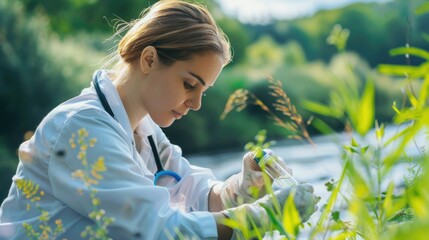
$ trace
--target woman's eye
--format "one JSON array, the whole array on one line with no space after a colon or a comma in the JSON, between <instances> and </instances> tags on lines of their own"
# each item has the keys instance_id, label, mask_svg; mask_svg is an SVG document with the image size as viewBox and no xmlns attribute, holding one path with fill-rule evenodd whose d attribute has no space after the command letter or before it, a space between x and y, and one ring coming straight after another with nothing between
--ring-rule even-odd
<instances>
[{"instance_id":1,"label":"woman's eye","mask_svg":"<svg viewBox=\"0 0 429 240\"><path fill-rule=\"evenodd\" d=\"M184 84L185 89L191 90L195 88L196 87L191 84L185 81Z\"/></svg>"}]
</instances>

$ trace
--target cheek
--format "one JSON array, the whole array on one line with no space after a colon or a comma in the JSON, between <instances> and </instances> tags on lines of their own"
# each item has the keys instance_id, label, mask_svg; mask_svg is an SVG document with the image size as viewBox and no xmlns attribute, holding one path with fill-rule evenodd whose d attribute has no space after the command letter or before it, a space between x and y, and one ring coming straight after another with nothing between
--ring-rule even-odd
<instances>
[{"instance_id":1,"label":"cheek","mask_svg":"<svg viewBox=\"0 0 429 240\"><path fill-rule=\"evenodd\" d=\"M161 90L163 91L158 92L157 96L156 97L156 101L153 102L154 105L158 107L166 107L171 108L177 106L182 101L184 101L184 96L186 96L176 89L178 88L173 88L165 89L165 88Z\"/></svg>"},{"instance_id":2,"label":"cheek","mask_svg":"<svg viewBox=\"0 0 429 240\"><path fill-rule=\"evenodd\" d=\"M180 84L170 84L163 89L163 97L167 99L165 100L172 103L176 103L182 101L186 98L186 92Z\"/></svg>"},{"instance_id":3,"label":"cheek","mask_svg":"<svg viewBox=\"0 0 429 240\"><path fill-rule=\"evenodd\" d=\"M186 98L186 92L183 85L183 82L176 77L172 77L167 73L159 74L153 77L154 81L150 87L150 91L148 93L151 97L150 101L151 101L153 106L160 107L162 106L167 107L174 107L182 102L184 102Z\"/></svg>"}]
</instances>

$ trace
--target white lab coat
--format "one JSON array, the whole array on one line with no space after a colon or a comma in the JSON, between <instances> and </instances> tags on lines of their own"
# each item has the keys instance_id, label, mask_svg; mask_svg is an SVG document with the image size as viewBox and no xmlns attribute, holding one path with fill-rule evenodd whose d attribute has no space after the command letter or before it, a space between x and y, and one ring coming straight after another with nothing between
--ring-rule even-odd
<instances>
[{"instance_id":1,"label":"white lab coat","mask_svg":"<svg viewBox=\"0 0 429 240\"><path fill-rule=\"evenodd\" d=\"M114 217L114 222L109 229L109 235L115 239L165 239L169 236L176 238L176 229L185 236L201 239L217 239L216 223L213 217L208 211L208 195L211 188L217 181L210 170L190 165L182 155L181 149L170 143L160 128L147 116L140 122L137 131L142 141L142 148L140 152L136 151L132 130L125 109L115 88L105 71L97 71L93 76L99 79L100 86L117 119L113 119L103 108L92 85L82 91L80 95L63 103L54 109L45 117L36 130L34 136L19 147L20 162L13 180L25 178L35 182L45 194L39 202L40 207L49 212L53 229L55 219L61 219L66 232L57 238L80 239L81 230L92 223L88 216L93 209L88 190L81 180L72 177L72 172L83 167L77 156L79 149L71 149L69 141L72 135L82 128L87 130L90 138L97 138L95 146L87 150L87 159L92 162L102 155L108 171L102 173L104 178L94 188L98 191L96 195L100 200L100 208L104 209L108 217ZM0 212L0 239L26 239L25 232L22 226L23 221L30 224L38 231L40 211L34 206L29 210L25 208L29 202L13 182L8 196L2 204ZM164 168L178 173L182 178L180 183L169 177L159 180L159 186L154 186L153 182L156 164L147 137L152 134Z\"/></svg>"}]
</instances>

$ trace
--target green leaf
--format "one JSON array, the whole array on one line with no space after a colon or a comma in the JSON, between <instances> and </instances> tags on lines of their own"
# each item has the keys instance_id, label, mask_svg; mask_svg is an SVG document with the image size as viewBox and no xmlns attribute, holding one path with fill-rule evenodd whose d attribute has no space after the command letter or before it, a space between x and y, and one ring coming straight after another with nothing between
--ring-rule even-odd
<instances>
[{"instance_id":1,"label":"green leaf","mask_svg":"<svg viewBox=\"0 0 429 240\"><path fill-rule=\"evenodd\" d=\"M429 12L429 2L427 2L425 3L420 6L416 8L415 13L417 15L421 15Z\"/></svg>"},{"instance_id":2,"label":"green leaf","mask_svg":"<svg viewBox=\"0 0 429 240\"><path fill-rule=\"evenodd\" d=\"M394 187L394 183L392 182L389 183L387 191L385 198L383 202L383 209L385 212L387 218L389 218L391 217L393 213L392 212L392 206L393 204L392 199Z\"/></svg>"},{"instance_id":3,"label":"green leaf","mask_svg":"<svg viewBox=\"0 0 429 240\"><path fill-rule=\"evenodd\" d=\"M407 92L408 98L413 108L421 108L421 104L420 106L419 102L415 96L411 92Z\"/></svg>"},{"instance_id":4,"label":"green leaf","mask_svg":"<svg viewBox=\"0 0 429 240\"><path fill-rule=\"evenodd\" d=\"M428 61L424 63L423 63L417 67L417 69L413 72L412 73L409 78L413 79L417 79L426 77L428 76L429 68L429 61Z\"/></svg>"},{"instance_id":5,"label":"green leaf","mask_svg":"<svg viewBox=\"0 0 429 240\"><path fill-rule=\"evenodd\" d=\"M252 142L247 143L244 147L244 149L248 151L252 151L255 147L254 143Z\"/></svg>"},{"instance_id":6,"label":"green leaf","mask_svg":"<svg viewBox=\"0 0 429 240\"><path fill-rule=\"evenodd\" d=\"M403 209L400 211L396 213L389 219L388 220L389 223L400 223L412 220L414 219L414 216L411 210L407 207L408 208Z\"/></svg>"},{"instance_id":7,"label":"green leaf","mask_svg":"<svg viewBox=\"0 0 429 240\"><path fill-rule=\"evenodd\" d=\"M410 108L408 109L407 109L394 116L394 121L396 124L400 124L411 121L416 120L420 118L422 112L421 108Z\"/></svg>"},{"instance_id":8,"label":"green leaf","mask_svg":"<svg viewBox=\"0 0 429 240\"><path fill-rule=\"evenodd\" d=\"M311 125L321 133L325 135L335 133L335 131L327 124L322 120L318 118L314 118L311 124Z\"/></svg>"},{"instance_id":9,"label":"green leaf","mask_svg":"<svg viewBox=\"0 0 429 240\"><path fill-rule=\"evenodd\" d=\"M355 140L357 139L353 138L352 138L351 142L352 140L351 145L353 147L358 147L361 145Z\"/></svg>"},{"instance_id":10,"label":"green leaf","mask_svg":"<svg viewBox=\"0 0 429 240\"><path fill-rule=\"evenodd\" d=\"M294 198L295 194L294 193L289 195L283 210L283 217L282 221L285 228L287 232L292 234L296 237L299 231L299 226L301 223L301 219L298 210L297 210L295 205Z\"/></svg>"},{"instance_id":11,"label":"green leaf","mask_svg":"<svg viewBox=\"0 0 429 240\"><path fill-rule=\"evenodd\" d=\"M399 47L401 48L396 48L389 51L390 56L405 55L407 54L422 58L426 60L429 60L429 52L426 51L422 49L414 47Z\"/></svg>"},{"instance_id":12,"label":"green leaf","mask_svg":"<svg viewBox=\"0 0 429 240\"><path fill-rule=\"evenodd\" d=\"M373 81L369 80L367 83L361 99L359 103L359 106L357 110L357 115L358 119L355 119L355 125L356 129L359 134L364 135L372 128L374 122L374 118L375 112L374 107L375 89Z\"/></svg>"},{"instance_id":13,"label":"green leaf","mask_svg":"<svg viewBox=\"0 0 429 240\"><path fill-rule=\"evenodd\" d=\"M377 141L380 142L381 142L381 141L384 136L385 130L385 125L383 124L379 125L377 120L376 122L375 133Z\"/></svg>"},{"instance_id":14,"label":"green leaf","mask_svg":"<svg viewBox=\"0 0 429 240\"><path fill-rule=\"evenodd\" d=\"M364 154L366 153L369 148L369 145L366 146L362 147L361 148L361 153Z\"/></svg>"},{"instance_id":15,"label":"green leaf","mask_svg":"<svg viewBox=\"0 0 429 240\"><path fill-rule=\"evenodd\" d=\"M426 78L424 80L423 84L422 84L420 92L418 101L420 106L425 106L426 101L428 100L429 84L429 74L427 74Z\"/></svg>"},{"instance_id":16,"label":"green leaf","mask_svg":"<svg viewBox=\"0 0 429 240\"><path fill-rule=\"evenodd\" d=\"M326 105L321 104L316 102L308 101L304 101L303 103L303 107L312 112L325 116L329 116L337 118L341 116L342 115L338 114L335 110L334 112L331 107Z\"/></svg>"},{"instance_id":17,"label":"green leaf","mask_svg":"<svg viewBox=\"0 0 429 240\"><path fill-rule=\"evenodd\" d=\"M324 231L324 223L328 217L329 214L333 208L338 196L340 189L345 178L349 163L351 162L347 161L346 162L342 171L341 176L336 186L332 192L324 209L317 223L316 231L313 231L311 240L312 239L313 239L315 234L317 234L317 232L321 232Z\"/></svg>"},{"instance_id":18,"label":"green leaf","mask_svg":"<svg viewBox=\"0 0 429 240\"><path fill-rule=\"evenodd\" d=\"M427 125L427 122L429 118L429 108L424 108L419 114L419 116L417 120L411 125L406 128L397 134L388 141L388 143L395 139L395 138L399 139L399 143L395 147L395 151L390 154L384 160L385 163L388 169L389 168L402 156L403 156L405 147L409 144L409 142L413 140L417 133L421 130L423 126ZM400 136L401 138L397 137Z\"/></svg>"},{"instance_id":19,"label":"green leaf","mask_svg":"<svg viewBox=\"0 0 429 240\"><path fill-rule=\"evenodd\" d=\"M403 77L411 75L412 73L416 71L418 67L413 66L401 65L381 64L380 63L377 68L380 73L388 75L400 76Z\"/></svg>"},{"instance_id":20,"label":"green leaf","mask_svg":"<svg viewBox=\"0 0 429 240\"><path fill-rule=\"evenodd\" d=\"M338 222L336 221L340 221L340 212L339 211L335 211L331 213L331 217L334 221Z\"/></svg>"},{"instance_id":21,"label":"green leaf","mask_svg":"<svg viewBox=\"0 0 429 240\"><path fill-rule=\"evenodd\" d=\"M398 109L396 101L393 101L392 108L395 112L396 114L400 114L402 112Z\"/></svg>"},{"instance_id":22,"label":"green leaf","mask_svg":"<svg viewBox=\"0 0 429 240\"><path fill-rule=\"evenodd\" d=\"M280 233L281 234L285 236L289 239L290 239L290 237L288 233L285 230L283 226L280 222L271 208L265 204L261 204L262 207L266 210L268 217L270 221L274 226Z\"/></svg>"},{"instance_id":23,"label":"green leaf","mask_svg":"<svg viewBox=\"0 0 429 240\"><path fill-rule=\"evenodd\" d=\"M414 195L414 196L410 198L409 203L410 201L410 205L414 210L414 214L415 212L416 216L422 219L426 219L429 215L429 210L425 200L423 196L418 196Z\"/></svg>"},{"instance_id":24,"label":"green leaf","mask_svg":"<svg viewBox=\"0 0 429 240\"><path fill-rule=\"evenodd\" d=\"M344 145L343 148L345 150L348 152L353 153L359 154L360 153L359 148L351 146Z\"/></svg>"}]
</instances>

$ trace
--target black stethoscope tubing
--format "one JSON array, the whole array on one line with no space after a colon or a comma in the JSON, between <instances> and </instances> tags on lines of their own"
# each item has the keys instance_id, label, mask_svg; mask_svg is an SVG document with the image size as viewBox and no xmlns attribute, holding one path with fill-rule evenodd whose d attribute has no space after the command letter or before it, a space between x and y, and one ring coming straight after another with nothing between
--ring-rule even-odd
<instances>
[{"instance_id":1,"label":"black stethoscope tubing","mask_svg":"<svg viewBox=\"0 0 429 240\"><path fill-rule=\"evenodd\" d=\"M176 172L164 169L161 163L157 149L152 136L150 135L148 136L149 144L150 142L152 152L154 156L157 167L157 171L154 175L154 184L155 186L157 182L160 177L165 176L170 176L174 178L178 183L181 179L181 178ZM95 77L93 80L93 83L98 97L102 105L106 112L117 121L117 120L108 102L99 85L98 78Z\"/></svg>"}]
</instances>

